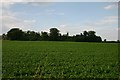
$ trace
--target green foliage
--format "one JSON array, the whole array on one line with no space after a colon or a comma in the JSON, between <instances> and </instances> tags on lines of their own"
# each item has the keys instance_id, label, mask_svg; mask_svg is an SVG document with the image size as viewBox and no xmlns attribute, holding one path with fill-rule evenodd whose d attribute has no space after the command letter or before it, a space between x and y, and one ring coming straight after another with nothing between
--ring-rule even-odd
<instances>
[{"instance_id":1,"label":"green foliage","mask_svg":"<svg viewBox=\"0 0 120 80\"><path fill-rule=\"evenodd\" d=\"M58 32L61 32L56 28L52 28L50 29L50 33L44 32L42 30L41 34L41 36L39 32L29 31L23 31L18 28L13 28L9 31L8 31L7 35L3 34L3 36L2 34L3 40L9 39L7 40L16 40L31 41L69 41L84 42L102 42L102 40L100 36L96 36L95 33L97 32L93 31L87 31L89 32L85 31L84 31L82 35L82 32L79 36L78 34L74 36L69 36L69 35L68 31L67 33L62 35Z\"/></svg>"},{"instance_id":2,"label":"green foliage","mask_svg":"<svg viewBox=\"0 0 120 80\"><path fill-rule=\"evenodd\" d=\"M7 32L7 36L9 40L22 40L23 38L23 33L24 35L23 31L18 28L15 28L11 29L11 30Z\"/></svg>"},{"instance_id":3,"label":"green foliage","mask_svg":"<svg viewBox=\"0 0 120 80\"><path fill-rule=\"evenodd\" d=\"M50 31L50 40L55 41L57 41L59 37L59 30L56 28L51 28Z\"/></svg>"},{"instance_id":4,"label":"green foliage","mask_svg":"<svg viewBox=\"0 0 120 80\"><path fill-rule=\"evenodd\" d=\"M88 32L86 31L83 32L84 36L88 36Z\"/></svg>"},{"instance_id":5,"label":"green foliage","mask_svg":"<svg viewBox=\"0 0 120 80\"><path fill-rule=\"evenodd\" d=\"M50 42L40 41L42 42L36 41L37 42L29 41L3 41L3 45L2 47L3 51L2 56L2 68L3 78L116 78L119 76L118 65L118 44L112 43L84 43L78 42L80 43L72 42Z\"/></svg>"},{"instance_id":6,"label":"green foliage","mask_svg":"<svg viewBox=\"0 0 120 80\"><path fill-rule=\"evenodd\" d=\"M28 32L24 32L24 35L23 40L34 41L40 40L40 34L38 32L30 31L26 31Z\"/></svg>"},{"instance_id":7,"label":"green foliage","mask_svg":"<svg viewBox=\"0 0 120 80\"><path fill-rule=\"evenodd\" d=\"M97 32L93 31L88 31L88 36L96 36L95 33Z\"/></svg>"},{"instance_id":8,"label":"green foliage","mask_svg":"<svg viewBox=\"0 0 120 80\"><path fill-rule=\"evenodd\" d=\"M7 40L7 35L6 34L2 34L2 38L0 39Z\"/></svg>"},{"instance_id":9,"label":"green foliage","mask_svg":"<svg viewBox=\"0 0 120 80\"><path fill-rule=\"evenodd\" d=\"M48 33L46 32L41 32L41 36L42 40L48 41L49 39Z\"/></svg>"}]
</instances>

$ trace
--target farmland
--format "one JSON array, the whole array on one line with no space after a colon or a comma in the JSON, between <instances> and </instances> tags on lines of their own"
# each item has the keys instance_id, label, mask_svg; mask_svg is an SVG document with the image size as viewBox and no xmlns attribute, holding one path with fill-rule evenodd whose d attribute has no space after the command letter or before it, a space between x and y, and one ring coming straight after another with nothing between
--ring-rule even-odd
<instances>
[{"instance_id":1,"label":"farmland","mask_svg":"<svg viewBox=\"0 0 120 80\"><path fill-rule=\"evenodd\" d=\"M116 78L119 76L118 67L118 44L116 43L94 43L70 42L61 42L43 41L3 41L2 44L2 77L5 78Z\"/></svg>"}]
</instances>

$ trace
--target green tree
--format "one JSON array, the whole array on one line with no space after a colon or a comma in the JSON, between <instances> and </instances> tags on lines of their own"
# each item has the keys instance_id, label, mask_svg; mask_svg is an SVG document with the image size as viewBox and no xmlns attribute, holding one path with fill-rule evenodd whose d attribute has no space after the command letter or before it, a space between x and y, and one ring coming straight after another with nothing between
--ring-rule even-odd
<instances>
[{"instance_id":1,"label":"green tree","mask_svg":"<svg viewBox=\"0 0 120 80\"><path fill-rule=\"evenodd\" d=\"M88 32L86 31L84 31L83 34L84 36L88 36Z\"/></svg>"},{"instance_id":2,"label":"green tree","mask_svg":"<svg viewBox=\"0 0 120 80\"><path fill-rule=\"evenodd\" d=\"M59 37L59 30L56 28L51 28L50 31L50 40L55 41L57 41Z\"/></svg>"},{"instance_id":3,"label":"green tree","mask_svg":"<svg viewBox=\"0 0 120 80\"><path fill-rule=\"evenodd\" d=\"M88 31L88 35L91 36L96 36L95 33L97 32L93 31Z\"/></svg>"},{"instance_id":4,"label":"green tree","mask_svg":"<svg viewBox=\"0 0 120 80\"><path fill-rule=\"evenodd\" d=\"M2 34L2 38L3 40L7 40L7 35L6 34Z\"/></svg>"},{"instance_id":5,"label":"green tree","mask_svg":"<svg viewBox=\"0 0 120 80\"><path fill-rule=\"evenodd\" d=\"M47 32L41 32L41 36L42 40L46 40L44 41L49 40L49 37Z\"/></svg>"},{"instance_id":6,"label":"green tree","mask_svg":"<svg viewBox=\"0 0 120 80\"><path fill-rule=\"evenodd\" d=\"M33 41L40 40L40 34L36 32L32 31L27 31L25 35L26 39L30 41Z\"/></svg>"},{"instance_id":7,"label":"green tree","mask_svg":"<svg viewBox=\"0 0 120 80\"><path fill-rule=\"evenodd\" d=\"M7 36L9 40L22 40L23 38L23 36L24 32L18 28L12 28L11 30L7 32Z\"/></svg>"},{"instance_id":8,"label":"green tree","mask_svg":"<svg viewBox=\"0 0 120 80\"><path fill-rule=\"evenodd\" d=\"M107 42L107 39L104 39L104 42Z\"/></svg>"}]
</instances>

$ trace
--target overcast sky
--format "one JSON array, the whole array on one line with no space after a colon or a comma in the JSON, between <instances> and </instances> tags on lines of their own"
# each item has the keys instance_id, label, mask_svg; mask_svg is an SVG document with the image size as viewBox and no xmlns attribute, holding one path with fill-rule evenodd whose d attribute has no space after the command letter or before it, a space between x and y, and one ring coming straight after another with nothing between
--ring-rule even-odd
<instances>
[{"instance_id":1,"label":"overcast sky","mask_svg":"<svg viewBox=\"0 0 120 80\"><path fill-rule=\"evenodd\" d=\"M5 33L12 28L15 27L19 28L23 30L33 30L38 32L45 31L49 32L49 29L54 27L58 28L61 32L63 34L69 32L71 36L72 35L79 34L85 30L93 30L97 32L96 34L104 39L111 40L117 40L118 38L118 7L117 2L15 2L11 2L7 3L3 3L1 8L2 10L2 15L0 16L0 20L2 20L2 33L0 33L0 34Z\"/></svg>"}]
</instances>

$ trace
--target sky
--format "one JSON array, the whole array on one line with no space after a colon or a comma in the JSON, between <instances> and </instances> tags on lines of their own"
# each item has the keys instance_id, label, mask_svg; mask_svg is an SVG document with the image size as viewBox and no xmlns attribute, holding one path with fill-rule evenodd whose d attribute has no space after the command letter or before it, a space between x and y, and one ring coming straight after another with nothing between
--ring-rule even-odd
<instances>
[{"instance_id":1,"label":"sky","mask_svg":"<svg viewBox=\"0 0 120 80\"><path fill-rule=\"evenodd\" d=\"M92 30L96 31L96 35L100 36L103 38L101 39L114 40L118 40L118 30L120 30L118 27L118 3L116 2L3 2L1 7L0 8L2 9L2 13L0 13L0 18L2 25L2 31L0 34L6 33L12 28L19 28L23 30L24 31L30 30L38 32L45 31L49 32L49 29L52 28L57 28L61 31L59 32L65 35L68 31L70 35L74 35L79 34L86 30L87 31Z\"/></svg>"}]
</instances>

